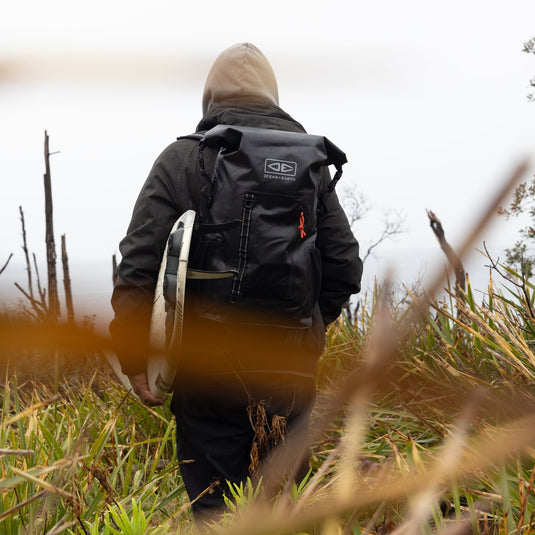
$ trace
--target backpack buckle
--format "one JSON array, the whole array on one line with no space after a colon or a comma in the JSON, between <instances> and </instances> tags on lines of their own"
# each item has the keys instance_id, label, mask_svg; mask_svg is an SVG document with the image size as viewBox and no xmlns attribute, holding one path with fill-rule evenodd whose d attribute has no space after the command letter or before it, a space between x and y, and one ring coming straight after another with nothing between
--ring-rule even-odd
<instances>
[{"instance_id":1,"label":"backpack buckle","mask_svg":"<svg viewBox=\"0 0 535 535\"><path fill-rule=\"evenodd\" d=\"M254 206L255 200L255 196L254 194L246 193L243 197L243 204L244 208L249 209L250 209Z\"/></svg>"}]
</instances>

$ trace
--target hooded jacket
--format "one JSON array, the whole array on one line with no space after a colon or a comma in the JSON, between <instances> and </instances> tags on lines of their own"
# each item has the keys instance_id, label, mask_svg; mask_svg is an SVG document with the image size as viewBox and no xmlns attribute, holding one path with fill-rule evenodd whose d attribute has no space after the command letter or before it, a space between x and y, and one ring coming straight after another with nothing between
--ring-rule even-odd
<instances>
[{"instance_id":1,"label":"hooded jacket","mask_svg":"<svg viewBox=\"0 0 535 535\"><path fill-rule=\"evenodd\" d=\"M279 106L277 81L271 66L259 49L250 43L242 43L228 48L218 56L209 72L205 85L202 102L203 115L207 114L212 108L226 104L230 101L256 100L265 104Z\"/></svg>"},{"instance_id":2,"label":"hooded jacket","mask_svg":"<svg viewBox=\"0 0 535 535\"><path fill-rule=\"evenodd\" d=\"M201 191L206 184L206 179L201 176L197 158L198 144L195 140L179 138L162 152L154 164L136 202L126 236L120 243L121 259L111 301L116 316L109 327L124 374L132 375L146 371L146 358L153 298L160 264L169 232L175 220L188 209L197 210L203 200ZM208 75L202 98L203 116L197 127L196 132L206 131L218 124L240 125L299 132L306 132L302 126L278 106L278 91L276 79L268 61L254 45L246 43L230 47L217 57ZM316 245L320 252L322 261L322 284L319 299L313 315L313 324L306 336L307 358L284 363L284 369L313 375L317 360L323 349L325 326L339 316L342 307L350 295L359 291L362 272L362 263L359 257L359 247L334 191L325 201L325 210L318 216ZM200 353L210 353L211 349L201 343L203 337L193 336L193 345L197 344ZM202 326L209 329L211 339L217 338L218 326ZM205 157L208 169L216 154L208 153ZM330 179L327 172L324 180Z\"/></svg>"}]
</instances>

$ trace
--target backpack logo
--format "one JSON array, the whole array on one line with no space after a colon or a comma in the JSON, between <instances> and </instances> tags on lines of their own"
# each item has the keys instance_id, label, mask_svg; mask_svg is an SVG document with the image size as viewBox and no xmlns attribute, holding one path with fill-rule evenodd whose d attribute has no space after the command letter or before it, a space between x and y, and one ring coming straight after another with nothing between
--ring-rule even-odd
<instances>
[{"instance_id":1,"label":"backpack logo","mask_svg":"<svg viewBox=\"0 0 535 535\"><path fill-rule=\"evenodd\" d=\"M264 171L264 178L292 179L290 177L295 177L297 172L297 162L290 161L286 161L269 158L265 160Z\"/></svg>"}]
</instances>

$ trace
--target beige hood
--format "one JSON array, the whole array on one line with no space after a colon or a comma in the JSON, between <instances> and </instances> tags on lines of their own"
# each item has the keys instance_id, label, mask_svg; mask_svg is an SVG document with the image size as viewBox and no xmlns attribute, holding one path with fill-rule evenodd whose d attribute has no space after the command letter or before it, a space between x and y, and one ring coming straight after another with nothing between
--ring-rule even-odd
<instances>
[{"instance_id":1,"label":"beige hood","mask_svg":"<svg viewBox=\"0 0 535 535\"><path fill-rule=\"evenodd\" d=\"M203 95L202 106L204 114L214 106L219 105L229 100L248 98L264 101L278 106L278 88L275 76L271 66L266 58L257 47L249 43L241 43L230 47L223 51L216 59L207 77Z\"/></svg>"}]
</instances>

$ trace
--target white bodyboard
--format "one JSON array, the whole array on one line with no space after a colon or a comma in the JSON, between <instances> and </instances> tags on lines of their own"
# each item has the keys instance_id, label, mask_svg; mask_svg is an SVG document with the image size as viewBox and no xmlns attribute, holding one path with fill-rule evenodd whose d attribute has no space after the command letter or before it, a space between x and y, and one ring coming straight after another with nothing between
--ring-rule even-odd
<instances>
[{"instance_id":1,"label":"white bodyboard","mask_svg":"<svg viewBox=\"0 0 535 535\"><path fill-rule=\"evenodd\" d=\"M188 257L195 218L195 211L189 210L176 221L171 230L166 245L159 271L154 297L150 328L150 352L147 359L147 376L150 392L157 397L164 397L170 390L175 376L177 365L177 358L181 347L184 312L184 304ZM173 328L170 337L169 349L166 345L166 319L165 300L163 291L164 279L167 267L169 238L178 228L180 224L184 226L177 273L176 302L173 321ZM106 351L105 356L117 377L127 390L135 395L128 376L123 373L117 356L112 352Z\"/></svg>"},{"instance_id":2,"label":"white bodyboard","mask_svg":"<svg viewBox=\"0 0 535 535\"><path fill-rule=\"evenodd\" d=\"M150 345L152 351L147 360L147 375L150 392L157 397L162 397L169 393L175 376L182 339L182 335L184 316L184 304L186 285L188 257L195 218L195 213L192 209L182 215L175 223L171 229L170 236L182 225L183 231L177 274L176 297L172 331L170 335L169 347L166 347L166 314L163 288L168 256L168 241L164 252L156 286L150 328Z\"/></svg>"}]
</instances>

